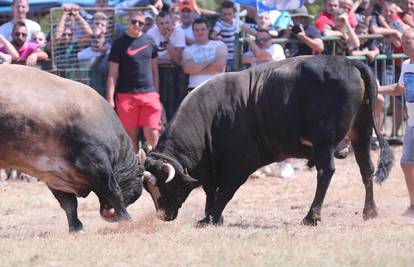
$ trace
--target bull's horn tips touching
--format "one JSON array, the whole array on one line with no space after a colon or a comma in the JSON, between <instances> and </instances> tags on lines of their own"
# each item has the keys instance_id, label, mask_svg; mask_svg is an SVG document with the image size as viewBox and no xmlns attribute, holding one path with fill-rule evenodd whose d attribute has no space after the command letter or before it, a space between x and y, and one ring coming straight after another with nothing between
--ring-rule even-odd
<instances>
[{"instance_id":1,"label":"bull's horn tips touching","mask_svg":"<svg viewBox=\"0 0 414 267\"><path fill-rule=\"evenodd\" d=\"M168 176L165 182L166 183L170 182L174 177L175 175L175 168L169 163L163 163L162 168L163 166L164 170L168 173Z\"/></svg>"},{"instance_id":2,"label":"bull's horn tips touching","mask_svg":"<svg viewBox=\"0 0 414 267\"><path fill-rule=\"evenodd\" d=\"M143 177L145 181L147 181L153 185L156 186L156 180L155 176L151 173L147 171L144 171Z\"/></svg>"}]
</instances>

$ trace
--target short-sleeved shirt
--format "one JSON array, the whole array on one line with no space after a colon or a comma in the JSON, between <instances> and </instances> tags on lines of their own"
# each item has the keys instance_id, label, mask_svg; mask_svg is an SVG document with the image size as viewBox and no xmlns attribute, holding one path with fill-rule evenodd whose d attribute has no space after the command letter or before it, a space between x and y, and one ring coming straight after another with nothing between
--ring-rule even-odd
<instances>
[{"instance_id":1,"label":"short-sleeved shirt","mask_svg":"<svg viewBox=\"0 0 414 267\"><path fill-rule=\"evenodd\" d=\"M40 25L36 22L29 19L26 19L24 22L26 26L28 35L26 40L30 40L32 33L37 31L41 31L41 29ZM12 41L12 31L14 24L10 21L0 26L0 34L4 36L7 40Z\"/></svg>"},{"instance_id":2,"label":"short-sleeved shirt","mask_svg":"<svg viewBox=\"0 0 414 267\"><path fill-rule=\"evenodd\" d=\"M315 21L315 25L317 29L321 32L322 32L324 28L327 24L333 28L335 27L334 19L332 15L324 11L323 10ZM348 20L350 24L351 28L355 29L358 23L358 21L357 16L353 13L352 13L348 15Z\"/></svg>"},{"instance_id":3,"label":"short-sleeved shirt","mask_svg":"<svg viewBox=\"0 0 414 267\"><path fill-rule=\"evenodd\" d=\"M402 65L401 72L398 82L399 85L405 88L404 97L405 95L405 100L407 108L408 118L407 122L408 126L413 127L414 127L414 64L410 64L410 59L408 59L404 61Z\"/></svg>"},{"instance_id":4,"label":"short-sleeved shirt","mask_svg":"<svg viewBox=\"0 0 414 267\"><path fill-rule=\"evenodd\" d=\"M39 45L34 43L28 42L26 42L18 51L19 57L18 61L24 61L34 52L39 48ZM7 51L4 46L0 47L0 52L7 53Z\"/></svg>"},{"instance_id":5,"label":"short-sleeved shirt","mask_svg":"<svg viewBox=\"0 0 414 267\"><path fill-rule=\"evenodd\" d=\"M114 62L119 64L118 78L115 90L120 93L145 93L155 91L152 70L151 59L156 58L157 56L157 47L152 38L146 34L142 34L139 38L133 38L124 33L123 35L114 41L109 57L109 61Z\"/></svg>"},{"instance_id":6,"label":"short-sleeved shirt","mask_svg":"<svg viewBox=\"0 0 414 267\"><path fill-rule=\"evenodd\" d=\"M305 44L301 42L299 43L287 43L285 47L290 52L286 54L288 57L292 57L302 55L312 55L313 52L311 48ZM312 39L321 38L321 32L313 25L305 25L304 27L305 35ZM291 36L296 39L295 35Z\"/></svg>"},{"instance_id":7,"label":"short-sleeved shirt","mask_svg":"<svg viewBox=\"0 0 414 267\"><path fill-rule=\"evenodd\" d=\"M170 55L168 54L167 47L167 41L165 37L161 35L160 31L159 31L158 27L153 27L146 33L154 40L158 50L158 59L164 61L170 61L171 59ZM184 48L186 47L185 38L185 34L183 30L179 27L175 27L175 28L171 35L170 40L173 47L178 48Z\"/></svg>"},{"instance_id":8,"label":"short-sleeved shirt","mask_svg":"<svg viewBox=\"0 0 414 267\"><path fill-rule=\"evenodd\" d=\"M238 22L236 18L233 18L232 23L230 24L226 22L219 18L216 22L213 30L219 35L222 37L221 41L223 41L226 45L228 49L228 59L234 59L235 43L235 35L237 32L237 23L243 23L240 21Z\"/></svg>"},{"instance_id":9,"label":"short-sleeved shirt","mask_svg":"<svg viewBox=\"0 0 414 267\"><path fill-rule=\"evenodd\" d=\"M207 44L202 45L194 44L185 48L183 54L185 58L190 57L193 62L198 63L209 61L215 59L216 55L216 51L218 47L224 45L222 41L210 40ZM210 74L193 74L189 76L189 83L188 87L193 89L205 81L215 76L218 73L212 73Z\"/></svg>"}]
</instances>

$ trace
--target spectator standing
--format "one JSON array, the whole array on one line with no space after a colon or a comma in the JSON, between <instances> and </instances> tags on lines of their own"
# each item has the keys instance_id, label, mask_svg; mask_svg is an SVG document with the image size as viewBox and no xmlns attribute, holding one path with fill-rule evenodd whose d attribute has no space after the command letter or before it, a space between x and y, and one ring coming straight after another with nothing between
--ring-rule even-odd
<instances>
[{"instance_id":1,"label":"spectator standing","mask_svg":"<svg viewBox=\"0 0 414 267\"><path fill-rule=\"evenodd\" d=\"M324 44L321 38L321 33L315 26L310 24L310 20L314 18L310 14L309 16L307 7L303 6L299 8L291 11L291 17L293 21L293 26L288 28L283 35L287 38L297 39L301 42L297 43L287 43L285 46L287 57L293 57L301 55L308 55L321 54L324 49Z\"/></svg>"},{"instance_id":2,"label":"spectator standing","mask_svg":"<svg viewBox=\"0 0 414 267\"><path fill-rule=\"evenodd\" d=\"M379 93L395 96L404 94L408 113L407 127L406 127L403 144L403 151L400 163L404 174L410 202L410 205L403 215L414 218L414 73L414 29L410 29L405 31L402 37L402 44L404 52L409 58L402 64L401 74L397 83L386 86L381 86L379 89Z\"/></svg>"},{"instance_id":3,"label":"spectator standing","mask_svg":"<svg viewBox=\"0 0 414 267\"><path fill-rule=\"evenodd\" d=\"M77 58L79 66L82 68L89 70L88 73L89 80L88 84L104 97L106 97L106 82L108 70L108 57L110 48L110 44L106 42L106 37L105 33L106 29L106 25L96 23L92 26L93 35L92 33L90 45L77 53ZM94 17L106 16L102 13L98 12L94 14Z\"/></svg>"},{"instance_id":4,"label":"spectator standing","mask_svg":"<svg viewBox=\"0 0 414 267\"><path fill-rule=\"evenodd\" d=\"M152 28L154 27L154 17L150 12L146 11L144 13L145 20L145 24L143 28L143 32L146 33Z\"/></svg>"},{"instance_id":5,"label":"spectator standing","mask_svg":"<svg viewBox=\"0 0 414 267\"><path fill-rule=\"evenodd\" d=\"M187 95L188 81L188 76L183 71L180 65L182 58L182 53L185 47L185 34L181 27L176 27L173 23L170 14L162 10L158 15L156 19L156 27L152 28L148 33L155 41L158 49L158 60L160 80L159 92L161 101L164 107L167 121L171 119L183 99Z\"/></svg>"},{"instance_id":6,"label":"spectator standing","mask_svg":"<svg viewBox=\"0 0 414 267\"><path fill-rule=\"evenodd\" d=\"M75 79L76 77L75 67L77 64L77 52L84 48L90 39L92 32L91 28L84 18L80 14L77 5L65 4L54 35L55 46L53 48L54 61L58 69L60 76L71 79ZM74 38L74 29L76 25L79 25L83 33L80 40Z\"/></svg>"},{"instance_id":7,"label":"spectator standing","mask_svg":"<svg viewBox=\"0 0 414 267\"><path fill-rule=\"evenodd\" d=\"M389 40L395 48L401 47L401 36L403 32L408 26L404 24L402 20L399 18L396 4L391 2L384 2L381 15L373 16L370 22L370 29L372 33L377 34L381 34L388 38ZM384 48L389 50L383 52L391 54L393 52L391 47Z\"/></svg>"},{"instance_id":8,"label":"spectator standing","mask_svg":"<svg viewBox=\"0 0 414 267\"><path fill-rule=\"evenodd\" d=\"M169 63L180 64L181 60L182 52L185 47L185 34L183 30L179 27L175 27L170 14L167 12L162 11L158 15L156 19L156 27L155 27L148 31L148 35L153 38L158 48L158 58L159 62L165 63Z\"/></svg>"},{"instance_id":9,"label":"spectator standing","mask_svg":"<svg viewBox=\"0 0 414 267\"><path fill-rule=\"evenodd\" d=\"M235 36L238 31L237 25L243 30L254 35L251 28L247 25L241 22L239 18L235 18L235 11L236 11L234 3L230 1L225 1L221 3L220 12L220 17L217 21L210 36L214 40L220 40L224 42L228 48L227 69L231 71L235 70L234 59L235 46L236 36Z\"/></svg>"},{"instance_id":10,"label":"spectator standing","mask_svg":"<svg viewBox=\"0 0 414 267\"><path fill-rule=\"evenodd\" d=\"M276 61L280 60L285 59L285 55L282 46L278 44L272 44L272 40L271 36L268 31L262 29L257 32L255 41L251 38L252 39L248 39L249 46L251 50L243 54L242 59L242 64L248 64L252 66L258 65L267 62L272 61Z\"/></svg>"},{"instance_id":11,"label":"spectator standing","mask_svg":"<svg viewBox=\"0 0 414 267\"><path fill-rule=\"evenodd\" d=\"M6 37L10 42L12 39L12 32L14 24L18 21L22 21L26 25L27 29L28 39L30 40L32 33L36 31L41 31L40 25L36 22L27 18L27 15L30 9L29 7L28 0L13 0L11 7L12 7L12 12L13 16L12 20L0 26L0 34Z\"/></svg>"},{"instance_id":12,"label":"spectator standing","mask_svg":"<svg viewBox=\"0 0 414 267\"><path fill-rule=\"evenodd\" d=\"M338 36L342 38L337 41L327 43L325 49L325 54L347 55L351 51L359 47L360 46L360 42L355 32L352 28L348 20L348 16L343 9L336 9L334 12L334 20L335 26L333 27L328 24L325 25L324 29L324 33L328 33L331 36ZM335 51L333 46L335 42Z\"/></svg>"},{"instance_id":13,"label":"spectator standing","mask_svg":"<svg viewBox=\"0 0 414 267\"><path fill-rule=\"evenodd\" d=\"M215 76L216 75L225 71L227 55L227 47L223 42L215 40L209 40L209 30L207 20L199 18L193 22L192 26L196 40L196 42L184 49L182 65L185 73L189 74L189 81L188 90L190 91L205 81Z\"/></svg>"},{"instance_id":14,"label":"spectator standing","mask_svg":"<svg viewBox=\"0 0 414 267\"><path fill-rule=\"evenodd\" d=\"M414 28L414 0L405 0L403 6L403 11L401 15L402 21L406 24L412 28Z\"/></svg>"},{"instance_id":15,"label":"spectator standing","mask_svg":"<svg viewBox=\"0 0 414 267\"><path fill-rule=\"evenodd\" d=\"M358 0L354 3L358 4L358 6L355 11L356 19L357 17L358 24L369 25L370 16L368 15L367 14L367 10L369 6L369 0L362 0L358 1Z\"/></svg>"},{"instance_id":16,"label":"spectator standing","mask_svg":"<svg viewBox=\"0 0 414 267\"><path fill-rule=\"evenodd\" d=\"M33 44L34 43L38 44L40 49L44 51L46 49L47 43L46 36L44 32L40 31L36 31L34 32L33 32L30 40Z\"/></svg>"},{"instance_id":17,"label":"spectator standing","mask_svg":"<svg viewBox=\"0 0 414 267\"><path fill-rule=\"evenodd\" d=\"M161 109L161 105L159 100L158 87L157 47L151 37L141 31L145 24L145 18L142 12L132 12L129 16L129 21L127 32L119 38L113 43L109 57L109 70L107 84L107 100L111 106L116 108L117 113L127 133L132 141L137 152L138 131L142 127L145 140L155 147L158 141L160 127ZM114 98L116 91L116 98Z\"/></svg>"},{"instance_id":18,"label":"spectator standing","mask_svg":"<svg viewBox=\"0 0 414 267\"><path fill-rule=\"evenodd\" d=\"M324 0L324 8L320 15L316 18L315 25L318 29L322 33L326 27L326 25L330 25L328 26L333 27L335 26L334 19L334 11L339 8L339 1L337 0ZM323 34L328 36L330 35L328 34Z\"/></svg>"},{"instance_id":19,"label":"spectator standing","mask_svg":"<svg viewBox=\"0 0 414 267\"><path fill-rule=\"evenodd\" d=\"M186 45L188 46L196 42L193 30L192 24L198 15L194 10L194 6L192 5L192 1L180 1L179 4L179 9L180 13L181 23L179 26L184 31L185 35Z\"/></svg>"},{"instance_id":20,"label":"spectator standing","mask_svg":"<svg viewBox=\"0 0 414 267\"><path fill-rule=\"evenodd\" d=\"M354 30L358 24L358 20L356 15L355 13L355 9L353 0L339 0L339 8L343 9L346 14L348 15L348 19L349 23Z\"/></svg>"},{"instance_id":21,"label":"spectator standing","mask_svg":"<svg viewBox=\"0 0 414 267\"><path fill-rule=\"evenodd\" d=\"M379 45L377 40L375 39L371 39L369 40L364 38L360 38L360 46L352 50L350 54L353 56L365 56L369 59L368 60L370 63L374 61L377 55L381 54L380 53ZM368 28L368 26L363 24L359 24L355 30L356 34L361 35L366 35L369 33Z\"/></svg>"},{"instance_id":22,"label":"spectator standing","mask_svg":"<svg viewBox=\"0 0 414 267\"><path fill-rule=\"evenodd\" d=\"M14 24L12 31L12 39L11 44L15 50L7 50L6 51L7 47L1 47L0 52L6 53L10 53L12 57L12 61L18 63L23 63L29 66L35 66L38 61L47 59L48 55L40 49L38 45L34 43L28 42L28 32L26 26L23 22L19 21ZM16 54L16 50L17 52L17 57Z\"/></svg>"}]
</instances>

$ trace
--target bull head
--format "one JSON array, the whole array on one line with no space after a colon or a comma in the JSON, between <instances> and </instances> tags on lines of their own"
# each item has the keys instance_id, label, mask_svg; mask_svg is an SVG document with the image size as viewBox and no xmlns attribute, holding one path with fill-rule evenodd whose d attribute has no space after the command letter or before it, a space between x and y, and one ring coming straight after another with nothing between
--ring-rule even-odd
<instances>
[{"instance_id":1,"label":"bull head","mask_svg":"<svg viewBox=\"0 0 414 267\"><path fill-rule=\"evenodd\" d=\"M173 158L165 155L151 152L144 162L145 170L143 176L143 180L144 187L150 194L154 202L158 217L162 220L167 221L173 220L177 217L179 209L193 188L199 185L198 181L194 179L184 172L183 167Z\"/></svg>"}]
</instances>

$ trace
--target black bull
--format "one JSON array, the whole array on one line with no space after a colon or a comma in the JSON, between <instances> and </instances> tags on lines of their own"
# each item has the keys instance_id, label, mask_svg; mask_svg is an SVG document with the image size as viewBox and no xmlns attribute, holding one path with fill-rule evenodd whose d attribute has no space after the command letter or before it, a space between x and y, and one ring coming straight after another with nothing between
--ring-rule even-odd
<instances>
[{"instance_id":1,"label":"black bull","mask_svg":"<svg viewBox=\"0 0 414 267\"><path fill-rule=\"evenodd\" d=\"M66 213L70 231L79 231L83 228L77 214L77 197L85 197L92 191L98 196L100 203L100 212L103 218L110 221L129 219L126 206L132 203L140 196L142 189L142 176L132 144L112 108L92 89L80 83L64 79L33 68L15 65L0 65L0 168L15 168L36 177L46 183Z\"/></svg>"},{"instance_id":2,"label":"black bull","mask_svg":"<svg viewBox=\"0 0 414 267\"><path fill-rule=\"evenodd\" d=\"M220 75L201 85L186 97L175 116L161 137L155 151L147 152L145 163L144 186L150 193L162 220L172 220L176 218L179 209L193 188L201 185L206 193L205 218L199 224L220 224L222 220L222 211L238 189L256 169L267 164L289 158L304 158L313 161L317 170L317 186L315 196L308 213L303 220L303 224L316 225L321 217L321 207L332 176L335 170L334 159L334 150L338 143L346 136L350 138L366 192L363 214L364 219L378 216L373 194L373 179L380 183L388 176L392 165L393 155L388 145L384 140L374 121L374 108L377 88L375 80L369 68L363 63L350 61L344 57L320 56L318 57L299 57L263 65L238 73L229 73ZM370 157L370 141L373 127L380 142L380 157L376 173Z\"/></svg>"}]
</instances>

